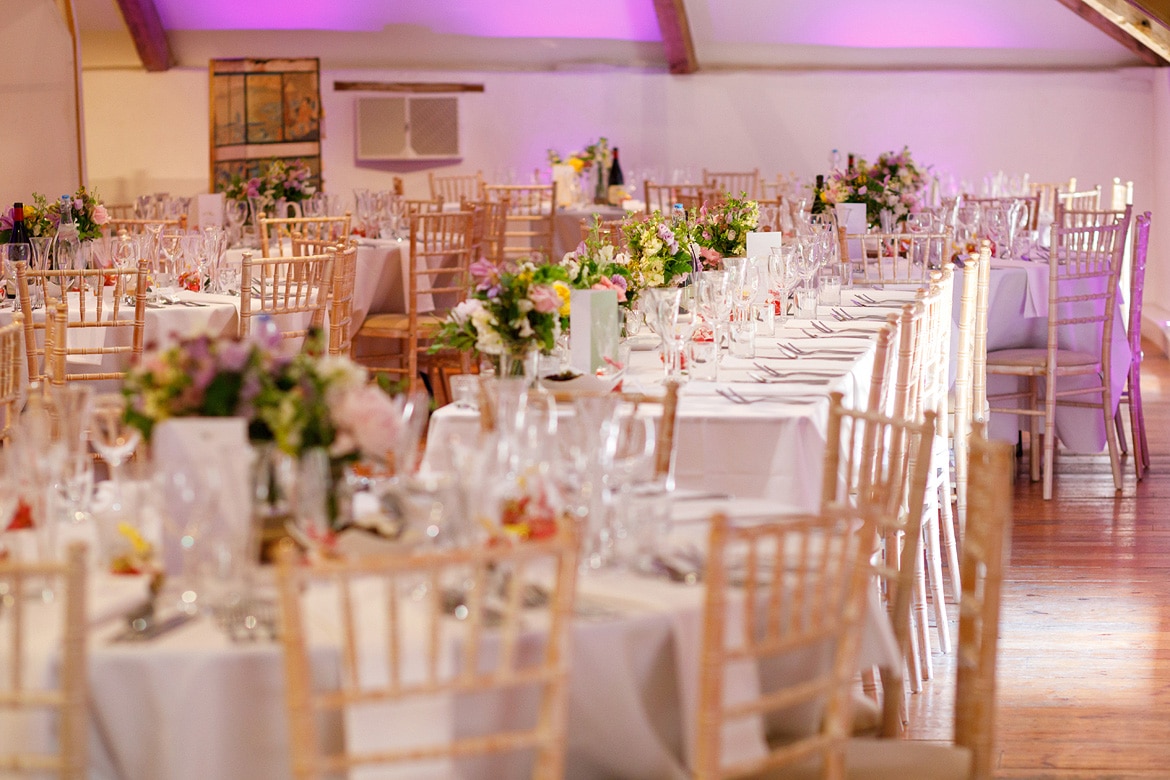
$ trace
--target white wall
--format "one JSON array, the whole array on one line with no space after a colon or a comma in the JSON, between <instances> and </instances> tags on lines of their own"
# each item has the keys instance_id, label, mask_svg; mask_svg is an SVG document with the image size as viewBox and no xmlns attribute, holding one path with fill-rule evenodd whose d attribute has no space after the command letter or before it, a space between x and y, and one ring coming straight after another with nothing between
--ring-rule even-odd
<instances>
[{"instance_id":1,"label":"white wall","mask_svg":"<svg viewBox=\"0 0 1170 780\"><path fill-rule=\"evenodd\" d=\"M78 156L78 126L75 96L73 44L68 30L54 0L32 0L28 2L4 4L4 45L0 47L0 204L6 210L16 200L30 201L32 192L44 194L51 200L64 193L73 192L82 181Z\"/></svg>"},{"instance_id":2,"label":"white wall","mask_svg":"<svg viewBox=\"0 0 1170 780\"><path fill-rule=\"evenodd\" d=\"M988 172L1028 173L1037 181L1063 181L1074 175L1080 183L1109 185L1115 177L1135 181L1135 208L1141 212L1169 200L1170 182L1170 147L1162 140L1170 129L1170 74L1152 69L1056 72L776 72L701 73L685 76L612 70L566 73L327 71L322 74L325 131L323 165L326 189L349 195L354 187L389 188L395 175L404 177L409 196L426 197L428 163L356 164L352 134L354 93L333 91L334 80L460 81L485 84L485 92L461 96L462 161L442 169L447 172L483 170L491 180L509 173L527 181L533 168L546 166L545 150L551 146L568 153L603 134L620 147L627 175L653 169L663 178L676 168L759 169L766 175L791 171L807 177L825 169L831 148L867 156L908 145L918 161L977 183ZM205 70L177 69L160 74L118 70L86 70L84 84L89 177L109 202L153 191L192 193L208 188L208 84ZM1151 262L1146 305L1170 298L1170 275ZM1165 244L1155 226L1157 255Z\"/></svg>"}]
</instances>

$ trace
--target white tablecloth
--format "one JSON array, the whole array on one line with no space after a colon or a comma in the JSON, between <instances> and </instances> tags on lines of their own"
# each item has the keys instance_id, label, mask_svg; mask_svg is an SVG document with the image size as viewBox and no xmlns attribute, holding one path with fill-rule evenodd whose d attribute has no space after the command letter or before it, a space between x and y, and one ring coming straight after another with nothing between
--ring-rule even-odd
<instances>
[{"instance_id":1,"label":"white tablecloth","mask_svg":"<svg viewBox=\"0 0 1170 780\"><path fill-rule=\"evenodd\" d=\"M143 580L98 578L91 599L90 692L91 710L90 777L96 780L202 780L208 778L289 778L287 722L283 711L283 683L279 645L267 641L232 643L206 619L198 619L149 643L113 643L110 639L124 628L117 616L146 591ZM648 777L686 779L695 721L703 587L611 571L581 576L578 591L583 613L571 625L567 778ZM681 501L675 504L672 541L682 544L706 537L705 519L715 510L752 515L771 508L771 502ZM883 610L874 603L867 614L860 664L898 664L901 660ZM324 647L312 652L314 667L336 685L337 655ZM337 602L310 600L310 623L328 623ZM340 721L325 724L325 740L335 745L345 738ZM476 710L454 705L449 711L457 730L462 719L476 719ZM38 633L44 660L53 635L52 628ZM431 735L444 726L431 722L410 721ZM743 742L742 750L758 749L758 734L751 732ZM758 685L754 676L738 684Z\"/></svg>"},{"instance_id":2,"label":"white tablecloth","mask_svg":"<svg viewBox=\"0 0 1170 780\"><path fill-rule=\"evenodd\" d=\"M864 404L868 392L873 356L873 339L846 337L809 337L795 319L790 326L777 329L775 336L757 336L757 358L752 360L724 357L718 382L689 382L681 389L676 435L675 483L681 489L719 493L744 498L764 498L774 501L778 509L807 512L819 507L829 391L842 391L846 405ZM449 461L448 443L453 436L469 442L479 429L478 413L448 405L433 413L424 462L436 468ZM631 364L623 389L661 394L663 372L657 350L632 351ZM815 359L781 360L777 340L810 348L819 347L857 348L853 361ZM758 384L748 374L762 372L753 365L758 362L782 371L798 370L830 372L835 376L809 385L800 376L781 384ZM782 403L779 398L749 405L737 405L717 394L719 389L731 388L750 398L808 393L812 403ZM876 332L878 322L838 323L827 320L828 327L853 326ZM638 344L654 344L654 338L639 336Z\"/></svg>"}]
</instances>

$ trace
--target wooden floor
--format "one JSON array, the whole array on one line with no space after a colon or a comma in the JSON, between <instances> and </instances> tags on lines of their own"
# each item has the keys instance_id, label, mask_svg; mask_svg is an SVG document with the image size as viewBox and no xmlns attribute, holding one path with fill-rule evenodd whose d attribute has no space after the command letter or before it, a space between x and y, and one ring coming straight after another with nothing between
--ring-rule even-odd
<instances>
[{"instance_id":1,"label":"wooden floor","mask_svg":"<svg viewBox=\"0 0 1170 780\"><path fill-rule=\"evenodd\" d=\"M1148 347L1143 371L1143 392L1153 468L1141 483L1136 482L1131 460L1123 461L1123 492L1115 494L1107 456L1058 456L1055 500L1043 502L1039 483L1032 484L1022 469L1017 480L1011 565L1006 573L998 670L997 739L997 778L1170 778L1170 438L1165 435L1170 418L1170 361ZM935 656L936 677L922 694L912 697L910 739L950 740L953 694L953 657Z\"/></svg>"}]
</instances>

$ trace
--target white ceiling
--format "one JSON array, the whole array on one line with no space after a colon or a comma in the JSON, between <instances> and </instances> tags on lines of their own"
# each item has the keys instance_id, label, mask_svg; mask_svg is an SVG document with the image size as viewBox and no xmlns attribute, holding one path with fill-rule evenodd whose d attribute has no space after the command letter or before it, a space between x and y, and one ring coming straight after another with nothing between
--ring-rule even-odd
<instances>
[{"instance_id":1,"label":"white ceiling","mask_svg":"<svg viewBox=\"0 0 1170 780\"><path fill-rule=\"evenodd\" d=\"M325 68L565 69L606 67L665 68L665 61L652 0L591 0L584 12L581 4L543 0L182 0L154 0L179 66L204 67L210 57L320 56ZM1100 68L1141 65L1135 55L1055 0L684 0L701 69L812 68ZM136 62L133 46L113 0L74 0L82 33L84 67L132 67Z\"/></svg>"}]
</instances>

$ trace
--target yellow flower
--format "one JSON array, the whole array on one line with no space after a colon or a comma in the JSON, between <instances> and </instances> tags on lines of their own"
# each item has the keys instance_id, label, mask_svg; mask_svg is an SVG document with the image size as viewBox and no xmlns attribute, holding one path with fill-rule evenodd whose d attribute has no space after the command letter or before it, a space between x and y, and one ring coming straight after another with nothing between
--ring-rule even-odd
<instances>
[{"instance_id":1,"label":"yellow flower","mask_svg":"<svg viewBox=\"0 0 1170 780\"><path fill-rule=\"evenodd\" d=\"M571 291L568 285L561 281L553 281L553 287L562 301L558 313L562 316L566 316L570 314L570 307Z\"/></svg>"},{"instance_id":2,"label":"yellow flower","mask_svg":"<svg viewBox=\"0 0 1170 780\"><path fill-rule=\"evenodd\" d=\"M580 173L584 169L585 165L583 160L575 156L570 158L569 163L576 173Z\"/></svg>"}]
</instances>

